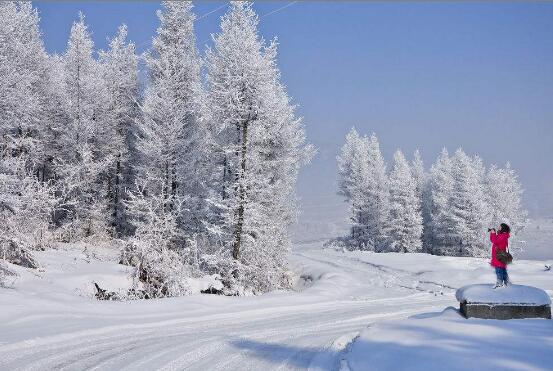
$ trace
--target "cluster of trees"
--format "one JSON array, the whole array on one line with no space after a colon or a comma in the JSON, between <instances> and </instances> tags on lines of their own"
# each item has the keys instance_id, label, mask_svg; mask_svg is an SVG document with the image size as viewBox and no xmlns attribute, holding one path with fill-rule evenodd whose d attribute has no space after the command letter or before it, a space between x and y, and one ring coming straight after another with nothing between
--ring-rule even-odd
<instances>
[{"instance_id":1,"label":"cluster of trees","mask_svg":"<svg viewBox=\"0 0 553 371\"><path fill-rule=\"evenodd\" d=\"M410 164L400 150L395 152L391 170L387 172L387 166L381 153L377 137L373 133L370 137L360 136L354 128L348 134L338 157L339 179L339 193L344 196L351 208L351 235L346 239L350 248L380 252L425 252L438 255L469 256L484 256L489 253L489 243L486 231L488 226L496 226L502 222L508 223L515 234L523 228L526 218L526 212L521 205L522 190L515 172L508 163L503 169L492 165L487 170L479 156L469 156L460 148L451 156L445 148L427 173L418 150Z\"/></svg>"},{"instance_id":2,"label":"cluster of trees","mask_svg":"<svg viewBox=\"0 0 553 371\"><path fill-rule=\"evenodd\" d=\"M276 62L277 46L275 41L267 43L257 34L258 18L248 2L232 2L229 11L222 17L220 33L213 36L214 46L203 59L196 47L193 6L187 1L166 1L158 12L159 25L150 50L144 56L148 77L142 90L138 71L139 57L132 42L128 41L126 26L121 26L105 51L96 51L83 15L72 25L65 53L59 56L46 54L41 37L37 11L27 2L0 2L0 215L0 248L4 258L47 246L53 241L75 242L90 239L125 239L122 261L136 266L136 275L150 297L180 295L187 292L186 276L218 273L228 293L262 292L290 285L285 257L290 244L287 228L295 217L295 184L299 167L308 161L313 151L306 143L303 127L282 83Z\"/></svg>"}]
</instances>

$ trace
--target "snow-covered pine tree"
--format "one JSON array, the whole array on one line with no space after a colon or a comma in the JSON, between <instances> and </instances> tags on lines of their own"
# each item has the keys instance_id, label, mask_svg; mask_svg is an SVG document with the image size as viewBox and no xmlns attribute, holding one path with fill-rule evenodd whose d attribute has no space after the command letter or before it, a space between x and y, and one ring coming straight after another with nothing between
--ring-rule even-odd
<instances>
[{"instance_id":1,"label":"snow-covered pine tree","mask_svg":"<svg viewBox=\"0 0 553 371\"><path fill-rule=\"evenodd\" d=\"M430 172L430 196L429 200L430 220L428 227L429 233L427 242L428 246L427 251L433 254L440 255L450 255L455 244L455 229L451 207L451 202L454 186L454 181L452 173L452 164L448 151L444 148L440 155L432 166Z\"/></svg>"},{"instance_id":2,"label":"snow-covered pine tree","mask_svg":"<svg viewBox=\"0 0 553 371\"><path fill-rule=\"evenodd\" d=\"M500 223L507 223L511 228L511 232L514 236L521 231L526 224L527 211L522 207L521 200L521 196L523 192L516 173L508 162L504 168L493 166L489 170L487 176L487 193L491 211L491 220L489 225L497 227Z\"/></svg>"},{"instance_id":3,"label":"snow-covered pine tree","mask_svg":"<svg viewBox=\"0 0 553 371\"><path fill-rule=\"evenodd\" d=\"M389 241L389 198L388 179L386 173L386 165L381 154L377 137L373 133L370 138L360 136L353 128L346 138L346 142L342 148L341 153L338 157L340 194L344 195L350 203L352 212L352 248L381 252L387 250Z\"/></svg>"},{"instance_id":4,"label":"snow-covered pine tree","mask_svg":"<svg viewBox=\"0 0 553 371\"><path fill-rule=\"evenodd\" d=\"M190 187L197 186L198 181L194 177L198 159L198 153L202 147L205 134L198 116L201 107L202 89L200 74L201 63L196 47L193 25L195 17L192 11L192 3L188 1L177 2L173 1L166 1L157 13L160 23L152 43L152 49L146 56L149 78L149 84L146 90L143 108L143 121L140 126L140 137L137 144L141 157L139 173L148 173L155 178L164 180L163 189L149 190L157 194L175 195L179 194L185 197L196 197ZM191 207L192 212L197 208Z\"/></svg>"},{"instance_id":5,"label":"snow-covered pine tree","mask_svg":"<svg viewBox=\"0 0 553 371\"><path fill-rule=\"evenodd\" d=\"M102 79L97 78L102 75L99 66L93 57L93 43L84 21L84 16L80 13L80 19L72 25L67 51L63 58L64 68L65 106L67 121L58 138L60 152L55 160L57 164L55 168L56 174L60 177L63 190L63 202L61 206L64 210L57 222L64 225L63 239L67 240L99 234L106 235L109 230L106 177L108 166L113 160L108 150L110 139L114 137L115 126L108 121L105 108L106 96Z\"/></svg>"},{"instance_id":6,"label":"snow-covered pine tree","mask_svg":"<svg viewBox=\"0 0 553 371\"><path fill-rule=\"evenodd\" d=\"M397 252L420 252L422 249L422 240L421 240L423 229L422 218L420 206L420 200L417 194L417 184L412 174L408 163L401 151L397 150L394 155L394 162L392 170L389 177L390 199L390 250Z\"/></svg>"},{"instance_id":7,"label":"snow-covered pine tree","mask_svg":"<svg viewBox=\"0 0 553 371\"><path fill-rule=\"evenodd\" d=\"M420 210L423 221L423 250L427 252L432 252L428 243L431 232L429 226L431 221L430 212L430 176L425 170L422 158L418 149L414 153L412 164L411 163L412 174L416 184L416 193L419 200Z\"/></svg>"},{"instance_id":8,"label":"snow-covered pine tree","mask_svg":"<svg viewBox=\"0 0 553 371\"><path fill-rule=\"evenodd\" d=\"M485 170L480 158L476 157L472 158L466 155L462 149L458 149L455 154L452 160L452 176L454 181L454 185L450 204L453 221L454 233L456 242L448 255L469 256L485 256L488 252L486 229L489 218L489 212L488 205L486 201L485 174Z\"/></svg>"},{"instance_id":9,"label":"snow-covered pine tree","mask_svg":"<svg viewBox=\"0 0 553 371\"><path fill-rule=\"evenodd\" d=\"M424 169L424 166L422 158L418 149L414 153L412 162L411 167L411 171L416 187L416 194L419 199L422 199L423 192L427 182L427 175Z\"/></svg>"},{"instance_id":10,"label":"snow-covered pine tree","mask_svg":"<svg viewBox=\"0 0 553 371\"><path fill-rule=\"evenodd\" d=\"M2 139L0 144L3 156L18 156L23 154L28 162L26 166L30 170L36 171L43 160L44 154L44 145L43 141L45 120L44 111L45 88L47 80L47 58L40 35L38 14L29 2L8 2L0 2L0 135Z\"/></svg>"},{"instance_id":11,"label":"snow-covered pine tree","mask_svg":"<svg viewBox=\"0 0 553 371\"><path fill-rule=\"evenodd\" d=\"M366 186L369 174L368 169L368 137L360 137L355 128L352 128L346 136L345 142L337 159L338 163L339 189L339 194L345 197L350 206L351 212L351 238L350 247L357 249L364 249L366 242L365 224L363 211L367 201Z\"/></svg>"},{"instance_id":12,"label":"snow-covered pine tree","mask_svg":"<svg viewBox=\"0 0 553 371\"><path fill-rule=\"evenodd\" d=\"M116 234L125 233L126 220L123 202L126 197L126 189L133 188L133 172L131 168L131 160L137 160L134 151L135 127L138 117L138 96L139 92L138 83L137 59L134 44L127 42L127 27L123 24L119 29L117 35L110 41L109 50L100 53L100 58L104 86L106 90L106 110L103 118L114 130L108 130L115 135L106 143L105 150L109 152L109 158L114 160L109 166L107 177L107 194L110 200L111 226Z\"/></svg>"},{"instance_id":13,"label":"snow-covered pine tree","mask_svg":"<svg viewBox=\"0 0 553 371\"><path fill-rule=\"evenodd\" d=\"M390 208L389 199L389 191L388 178L386 172L386 164L380 150L380 145L374 132L369 139L367 148L368 154L368 172L367 183L365 187L366 199L366 204L363 209L364 216L363 221L366 226L367 246L370 249L378 252L382 252L387 250L389 246L389 212Z\"/></svg>"},{"instance_id":14,"label":"snow-covered pine tree","mask_svg":"<svg viewBox=\"0 0 553 371\"><path fill-rule=\"evenodd\" d=\"M48 245L49 227L55 199L53 190L49 183L43 182L40 170L44 159L45 136L45 123L48 119L45 114L47 84L48 80L48 60L40 37L38 14L29 2L1 2L0 7L0 132L1 139L0 153L0 259L5 259L13 263L35 268L39 265L29 251Z\"/></svg>"},{"instance_id":15,"label":"snow-covered pine tree","mask_svg":"<svg viewBox=\"0 0 553 371\"><path fill-rule=\"evenodd\" d=\"M279 79L279 73L276 63L276 41L266 45L257 32L258 18L249 2L232 2L230 11L222 17L220 33L214 36L214 50L208 50L207 57L209 96L209 105L212 111L212 131L217 145L215 174L218 178L217 198L212 201L220 206L221 214L219 229L223 232L222 239L224 250L232 259L226 279L255 292L263 292L290 285L287 273L286 254L290 246L288 226L295 219L296 209L294 187L300 165L311 151L305 144L304 130Z\"/></svg>"}]
</instances>

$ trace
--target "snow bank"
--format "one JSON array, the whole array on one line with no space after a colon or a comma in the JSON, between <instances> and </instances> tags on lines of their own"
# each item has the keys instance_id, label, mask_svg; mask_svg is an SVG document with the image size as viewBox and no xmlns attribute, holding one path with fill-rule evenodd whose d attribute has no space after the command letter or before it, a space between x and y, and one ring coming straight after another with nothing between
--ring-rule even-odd
<instances>
[{"instance_id":1,"label":"snow bank","mask_svg":"<svg viewBox=\"0 0 553 371\"><path fill-rule=\"evenodd\" d=\"M452 307L441 313L419 315L403 321L393 321L380 323L363 331L346 356L347 364L352 371L361 370L448 370L452 371L479 370L550 370L553 363L553 353L551 349L553 342L553 321L540 319L513 320L509 321L473 319L465 319Z\"/></svg>"},{"instance_id":2,"label":"snow bank","mask_svg":"<svg viewBox=\"0 0 553 371\"><path fill-rule=\"evenodd\" d=\"M545 305L551 305L551 299L545 291L535 287L520 285L513 285L496 289L493 289L493 285L487 284L477 284L462 287L456 291L456 297L459 302L476 303L501 304Z\"/></svg>"}]
</instances>

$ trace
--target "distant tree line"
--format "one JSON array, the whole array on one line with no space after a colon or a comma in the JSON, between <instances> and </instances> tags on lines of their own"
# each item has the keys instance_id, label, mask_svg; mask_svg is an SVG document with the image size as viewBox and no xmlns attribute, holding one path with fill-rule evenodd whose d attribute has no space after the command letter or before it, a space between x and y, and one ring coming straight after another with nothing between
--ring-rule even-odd
<instances>
[{"instance_id":1,"label":"distant tree line","mask_svg":"<svg viewBox=\"0 0 553 371\"><path fill-rule=\"evenodd\" d=\"M349 248L379 252L424 252L439 255L462 256L486 256L489 252L489 240L486 232L488 227L504 222L509 224L515 235L524 227L527 214L521 204L522 189L516 173L508 163L502 168L494 165L486 169L482 160L477 156L469 156L460 148L451 156L445 148L428 171L424 168L420 153L416 150L412 161L408 162L400 150L395 152L392 167L388 170L380 149L377 137L373 134L369 137L360 135L353 128L348 134L338 157L339 179L339 192L351 206L351 233L346 242Z\"/></svg>"},{"instance_id":2,"label":"distant tree line","mask_svg":"<svg viewBox=\"0 0 553 371\"><path fill-rule=\"evenodd\" d=\"M122 262L136 266L136 279L151 297L187 294L187 276L218 275L227 294L257 293L290 286L286 254L290 247L288 228L296 216L295 185L299 168L310 159L313 150L306 142L303 126L279 77L276 41L266 42L258 35L258 18L248 2L232 2L229 10L221 19L221 31L213 37L214 46L202 57L196 47L193 6L187 1L166 1L158 12L159 23L150 51L139 57L123 24L110 41L108 50L96 51L83 15L72 25L66 51L61 55L48 55L43 47L37 11L27 2L0 2L0 258L13 260L56 242L107 241L122 240ZM147 77L144 88L140 88L139 59L146 61Z\"/></svg>"}]
</instances>

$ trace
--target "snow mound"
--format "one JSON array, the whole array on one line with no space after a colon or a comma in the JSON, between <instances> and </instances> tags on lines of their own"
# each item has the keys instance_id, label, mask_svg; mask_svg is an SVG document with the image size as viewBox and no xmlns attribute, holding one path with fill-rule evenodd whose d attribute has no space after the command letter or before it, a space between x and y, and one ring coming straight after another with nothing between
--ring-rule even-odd
<instances>
[{"instance_id":1,"label":"snow mound","mask_svg":"<svg viewBox=\"0 0 553 371\"><path fill-rule=\"evenodd\" d=\"M553 343L553 321L541 319L529 319L505 321L499 320L465 319L453 308L449 308L441 313L430 313L403 320L382 322L364 330L352 345L350 352L346 354L347 365L351 371L366 370L400 370L421 371L444 370L452 371L483 370L550 370L553 363L553 353L550 348Z\"/></svg>"},{"instance_id":2,"label":"snow mound","mask_svg":"<svg viewBox=\"0 0 553 371\"><path fill-rule=\"evenodd\" d=\"M493 289L493 285L487 284L477 284L461 287L456 292L456 297L459 302L465 302L475 304L479 303L494 304L512 304L535 305L551 305L551 299L545 291L535 287L520 285L512 285L496 289Z\"/></svg>"}]
</instances>

